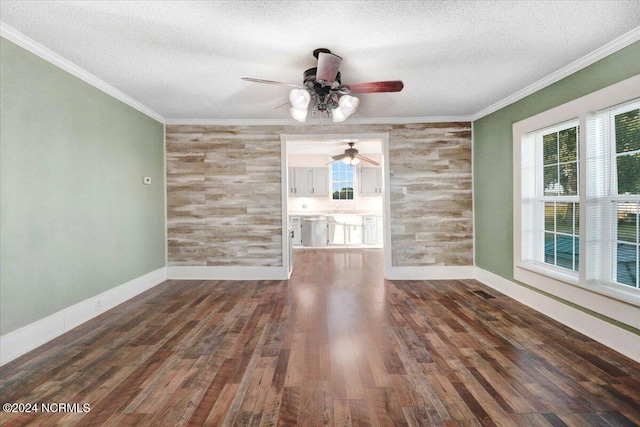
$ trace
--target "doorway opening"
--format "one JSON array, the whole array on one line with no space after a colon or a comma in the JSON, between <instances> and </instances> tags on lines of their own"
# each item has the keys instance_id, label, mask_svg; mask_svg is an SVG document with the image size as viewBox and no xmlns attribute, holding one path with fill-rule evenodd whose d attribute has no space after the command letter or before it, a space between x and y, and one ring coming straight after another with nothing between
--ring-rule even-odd
<instances>
[{"instance_id":1,"label":"doorway opening","mask_svg":"<svg viewBox=\"0 0 640 427\"><path fill-rule=\"evenodd\" d=\"M282 134L282 161L283 251L288 274L293 270L293 252L302 249L378 249L383 251L385 256L385 272L390 265L389 222L390 207L388 183L390 174L388 162L388 134ZM353 155L352 147L358 151Z\"/></svg>"}]
</instances>

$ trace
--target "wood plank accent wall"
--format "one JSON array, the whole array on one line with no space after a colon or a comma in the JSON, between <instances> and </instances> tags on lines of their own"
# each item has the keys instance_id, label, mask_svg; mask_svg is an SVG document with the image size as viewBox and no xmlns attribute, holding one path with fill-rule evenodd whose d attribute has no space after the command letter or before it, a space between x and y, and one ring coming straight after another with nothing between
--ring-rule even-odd
<instances>
[{"instance_id":1,"label":"wood plank accent wall","mask_svg":"<svg viewBox=\"0 0 640 427\"><path fill-rule=\"evenodd\" d=\"M472 198L471 173L471 122L379 125L233 126L172 125L166 126L168 261L169 265L192 266L282 266L281 185L280 134L349 134L388 133L390 149L391 233L392 266L467 266L473 264ZM407 195L402 194L402 187L407 187Z\"/></svg>"},{"instance_id":2,"label":"wood plank accent wall","mask_svg":"<svg viewBox=\"0 0 640 427\"><path fill-rule=\"evenodd\" d=\"M473 237L471 147L471 123L431 123L427 124L406 125L401 128L395 127L390 134L391 208L392 266L473 266ZM402 187L407 187L407 195L402 194Z\"/></svg>"},{"instance_id":3,"label":"wood plank accent wall","mask_svg":"<svg viewBox=\"0 0 640 427\"><path fill-rule=\"evenodd\" d=\"M281 143L279 133L269 132L260 127L183 126L166 126L168 265L193 266L282 266Z\"/></svg>"}]
</instances>

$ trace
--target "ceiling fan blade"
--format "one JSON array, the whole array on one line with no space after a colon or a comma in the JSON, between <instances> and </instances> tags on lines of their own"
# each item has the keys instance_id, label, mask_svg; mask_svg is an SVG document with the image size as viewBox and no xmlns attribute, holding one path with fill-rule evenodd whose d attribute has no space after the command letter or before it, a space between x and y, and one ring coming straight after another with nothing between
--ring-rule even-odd
<instances>
[{"instance_id":1,"label":"ceiling fan blade","mask_svg":"<svg viewBox=\"0 0 640 427\"><path fill-rule=\"evenodd\" d=\"M318 64L316 74L316 80L320 80L325 81L330 83L335 81L342 58L334 54L325 52L320 52L318 56Z\"/></svg>"},{"instance_id":2,"label":"ceiling fan blade","mask_svg":"<svg viewBox=\"0 0 640 427\"><path fill-rule=\"evenodd\" d=\"M388 92L398 92L402 90L404 86L402 81L397 80L395 81L389 81L375 82L361 83L347 84L341 85L338 89L339 92L344 94L365 93Z\"/></svg>"},{"instance_id":3,"label":"ceiling fan blade","mask_svg":"<svg viewBox=\"0 0 640 427\"><path fill-rule=\"evenodd\" d=\"M356 154L356 157L375 166L379 166L380 164L378 162L368 158L359 154Z\"/></svg>"},{"instance_id":4,"label":"ceiling fan blade","mask_svg":"<svg viewBox=\"0 0 640 427\"><path fill-rule=\"evenodd\" d=\"M327 166L337 161L338 160L334 160L330 162L326 164L324 165Z\"/></svg>"},{"instance_id":5,"label":"ceiling fan blade","mask_svg":"<svg viewBox=\"0 0 640 427\"><path fill-rule=\"evenodd\" d=\"M261 79L243 77L240 79L247 81L259 83L263 83L275 85L299 88L303 87L303 86L296 84L292 84L274 81Z\"/></svg>"},{"instance_id":6,"label":"ceiling fan blade","mask_svg":"<svg viewBox=\"0 0 640 427\"><path fill-rule=\"evenodd\" d=\"M340 160L346 157L349 157L349 154L345 153L344 154L336 155L337 156L333 156L331 157L335 160Z\"/></svg>"},{"instance_id":7,"label":"ceiling fan blade","mask_svg":"<svg viewBox=\"0 0 640 427\"><path fill-rule=\"evenodd\" d=\"M291 105L289 101L286 102L278 106L274 107L274 109L279 109L286 106Z\"/></svg>"}]
</instances>

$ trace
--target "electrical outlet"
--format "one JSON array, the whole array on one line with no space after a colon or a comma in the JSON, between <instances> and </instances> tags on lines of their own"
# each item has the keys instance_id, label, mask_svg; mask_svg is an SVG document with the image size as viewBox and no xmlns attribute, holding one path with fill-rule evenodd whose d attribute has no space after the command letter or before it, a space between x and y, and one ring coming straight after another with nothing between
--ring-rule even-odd
<instances>
[{"instance_id":1,"label":"electrical outlet","mask_svg":"<svg viewBox=\"0 0 640 427\"><path fill-rule=\"evenodd\" d=\"M101 310L101 300L96 300L95 303L95 311L97 312Z\"/></svg>"}]
</instances>

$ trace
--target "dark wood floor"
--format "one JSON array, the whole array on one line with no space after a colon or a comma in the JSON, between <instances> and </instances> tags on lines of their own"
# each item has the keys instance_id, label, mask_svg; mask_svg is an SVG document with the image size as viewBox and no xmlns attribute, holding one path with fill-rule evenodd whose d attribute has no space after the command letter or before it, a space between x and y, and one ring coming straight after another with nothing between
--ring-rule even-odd
<instances>
[{"instance_id":1,"label":"dark wood floor","mask_svg":"<svg viewBox=\"0 0 640 427\"><path fill-rule=\"evenodd\" d=\"M296 251L296 268L290 281L168 281L0 369L2 402L90 403L90 413L0 414L3 425L174 426L178 425L423 426L631 426L640 424L640 365L474 281L383 281L381 271L383 259L381 250L323 251Z\"/></svg>"}]
</instances>

